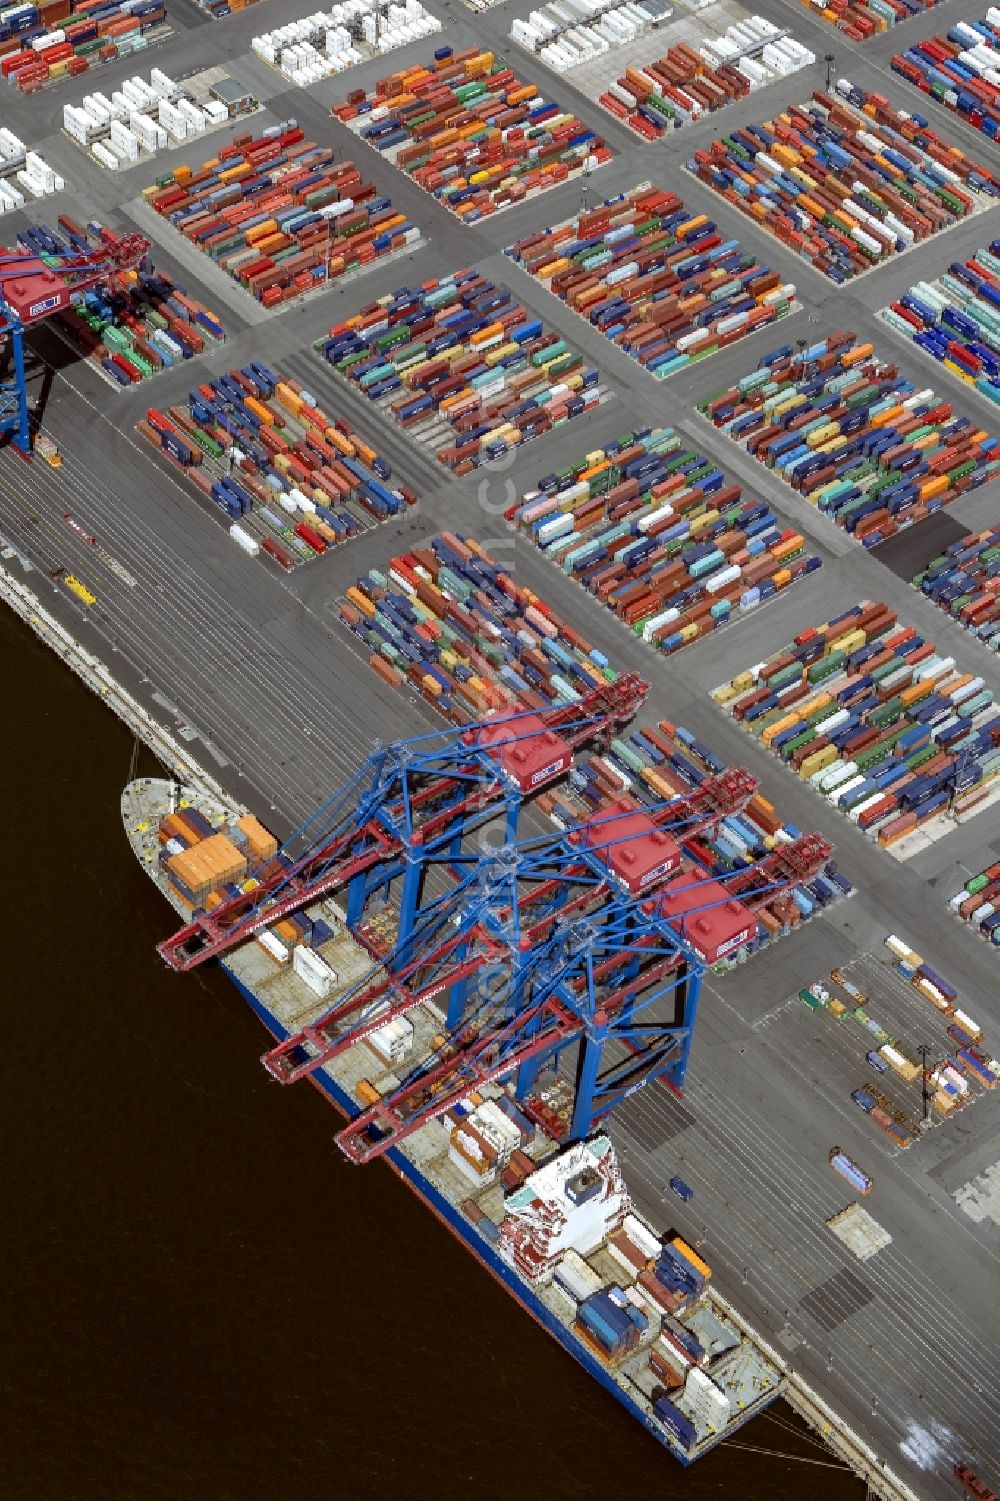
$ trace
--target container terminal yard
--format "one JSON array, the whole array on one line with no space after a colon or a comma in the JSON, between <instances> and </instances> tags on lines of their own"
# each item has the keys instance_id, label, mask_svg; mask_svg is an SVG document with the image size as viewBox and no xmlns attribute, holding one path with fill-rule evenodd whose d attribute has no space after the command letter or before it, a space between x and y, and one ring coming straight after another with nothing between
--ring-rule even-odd
<instances>
[{"instance_id":1,"label":"container terminal yard","mask_svg":"<svg viewBox=\"0 0 1000 1501\"><path fill-rule=\"evenodd\" d=\"M1000 200L841 286L735 209L684 166L699 148L826 89L827 73L925 116L939 136L1000 176L995 145L958 115L892 72L889 59L948 26L981 19L987 7L949 0L859 44L801 6L765 0L755 8L817 56L815 64L681 130L644 142L573 83L509 40L510 25L532 8L515 2L479 12L430 0L442 30L305 88L292 87L251 48L276 21L272 3L213 20L188 0L166 0L172 35L145 58L176 78L219 64L263 107L251 117L118 171L104 170L60 132L63 108L94 86L109 94L135 71L134 57L29 94L3 90L2 123L44 157L66 186L29 207L0 215L2 244L58 216L147 239L154 268L211 311L225 330L203 353L121 389L39 320L26 334L27 385L36 426L62 462L0 454L0 581L7 600L156 751L199 808L252 812L280 843L354 779L377 747L443 734L445 723L422 694L374 672L368 646L344 625L341 608L358 583L448 533L473 540L585 642L618 681L649 684L620 734L649 725L682 726L725 767L744 768L785 824L832 846L837 868L853 890L727 971L706 967L686 1066L633 1092L586 1127L612 1227L626 1192L647 1236L678 1238L711 1274L711 1294L691 1315L719 1373L720 1350L746 1353L735 1379L749 1408L780 1392L850 1461L877 1495L923 1497L987 1496L1000 1487L998 1307L1000 1091L971 1083L969 1103L946 1113L933 1105L947 1059L969 1042L987 1059L995 1049L996 950L949 904L1000 859L1000 820L988 799L957 823L945 812L932 828L884 849L712 697L724 685L863 601L879 602L984 690L1000 693L1000 664L989 649L911 584L962 535L996 528L1000 488L994 478L869 549L697 409L747 376L773 349L802 352L837 330L849 331L936 400L993 436L1000 434L1000 408L878 316L911 284L935 281L1000 237ZM673 657L637 635L539 548L506 514L546 476L639 429L670 429L756 499L822 564ZM473 473L444 464L315 348L331 331L373 301L472 267L597 371L604 400ZM146 436L148 408L186 407L189 391L256 361L309 392L324 412L351 425L414 500L291 572L229 535L229 519ZM641 184L674 193L794 289L794 306L780 319L659 380L503 251ZM143 194L156 178L215 155L228 138L295 121L307 140L334 147L421 234L399 251L299 297L265 308L155 211ZM601 166L467 224L329 113L352 92L415 64L429 64L439 46L488 49L598 134L612 154ZM621 1398L594 1334L566 1335L570 1315L548 1309L558 1337ZM890 1039L906 1041L898 1066L867 1061L882 1045L849 1016L859 993ZM956 995L947 1017L909 979L911 949ZM226 954L225 962L252 996L269 963L259 943ZM374 1075L354 1067L360 1042L339 1066L341 1094L355 1111L378 1105L357 1089ZM640 1381L631 1411L685 1459L706 1446L703 1405L693 1454L671 1444ZM521 812L519 841L552 841L558 830L535 800ZM148 821L170 813L175 793L154 783L141 808ZM573 1105L575 1052L564 1051L554 1097ZM841 1238L833 1218L857 1202L862 1239ZM348 984L361 945L345 934L335 966ZM628 1281L620 1261L599 1250L599 1280ZM887 1127L896 1106L916 1128L905 1147ZM481 1213L504 1216L496 1184L477 1196ZM281 5L282 22L312 13L297 0ZM356 1161L370 1154L359 1135L345 1135ZM956 1008L985 1034L981 1042L955 1021ZM164 940L181 919L164 903ZM923 1089L908 1054L923 1052ZM295 1009L277 1022L295 1036Z\"/></svg>"}]
</instances>

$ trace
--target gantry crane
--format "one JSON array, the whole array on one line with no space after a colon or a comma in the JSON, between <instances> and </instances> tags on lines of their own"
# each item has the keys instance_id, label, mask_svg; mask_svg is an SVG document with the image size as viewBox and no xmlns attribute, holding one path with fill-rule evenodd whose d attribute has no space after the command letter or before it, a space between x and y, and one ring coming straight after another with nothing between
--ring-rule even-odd
<instances>
[{"instance_id":1,"label":"gantry crane","mask_svg":"<svg viewBox=\"0 0 1000 1501\"><path fill-rule=\"evenodd\" d=\"M337 1138L345 1153L359 1163L381 1155L488 1081L512 1079L519 1099L530 1096L541 1068L576 1048L576 1093L570 1135L582 1138L620 1100L652 1078L683 1089L705 966L757 937L756 907L774 893L819 874L832 849L819 835L806 835L776 848L758 862L719 876L704 842L723 819L744 810L758 788L756 779L742 768L720 768L698 785L649 804L622 797L565 829L533 836L521 830L521 814L532 793L552 785L571 769L573 749L613 732L633 714L648 692L643 680L626 675L559 709L498 714L463 729L440 731L376 750L362 771L301 827L255 878L260 885L195 918L159 950L175 969L186 969L225 953L284 917L343 889L346 926L374 959L367 972L264 1056L265 1067L283 1084L310 1077L387 1024L423 1006L436 1034L428 1052L426 1036L399 1088L359 1114ZM370 915L375 908L389 915L389 940L371 935Z\"/></svg>"},{"instance_id":2,"label":"gantry crane","mask_svg":"<svg viewBox=\"0 0 1000 1501\"><path fill-rule=\"evenodd\" d=\"M580 1138L628 1092L654 1077L682 1089L697 1015L704 959L686 930L697 916L725 906L736 933L756 933L756 920L716 876L683 875L661 890L662 881L679 868L685 839L692 848L722 817L743 810L758 786L750 773L731 767L686 794L641 809L617 803L569 831L505 846L493 855L459 854L450 865L454 888L424 908L398 963L400 948L377 964L329 1009L265 1054L265 1067L284 1084L309 1076L397 1017L440 997L444 1041L393 1094L367 1109L338 1136L339 1145L356 1162L377 1157L484 1084L513 1074L522 1100L535 1085L539 1068L572 1044L578 1045L576 1100L570 1135ZM811 834L770 854L756 867L755 900L818 873L831 852L826 841ZM619 1056L605 1069L607 1044L619 1043ZM679 885L682 916L674 917Z\"/></svg>"},{"instance_id":3,"label":"gantry crane","mask_svg":"<svg viewBox=\"0 0 1000 1501\"><path fill-rule=\"evenodd\" d=\"M269 867L256 873L257 887L219 904L212 913L199 916L159 947L160 956L175 970L186 970L223 954L269 924L337 889L347 887L347 920L354 927L373 892L403 874L400 943L415 920L425 867L456 852L463 838L504 811L506 841L517 838L518 819L523 800L569 769L574 749L611 732L632 717L644 700L649 686L636 674L622 674L612 683L600 684L575 703L537 712L499 713L471 727L436 732L375 750L361 770L290 837Z\"/></svg>"},{"instance_id":4,"label":"gantry crane","mask_svg":"<svg viewBox=\"0 0 1000 1501\"><path fill-rule=\"evenodd\" d=\"M138 232L119 236L104 228L100 235L100 245L92 251L43 256L26 249L14 254L0 246L0 348L6 339L10 345L10 373L0 376L0 438L7 437L15 450L25 459L31 458L31 437L23 342L25 330L69 306L73 296L98 285L113 285L119 276L138 267L151 248L151 242Z\"/></svg>"},{"instance_id":5,"label":"gantry crane","mask_svg":"<svg viewBox=\"0 0 1000 1501\"><path fill-rule=\"evenodd\" d=\"M327 1012L265 1055L264 1063L283 1083L309 1076L386 1023L435 998L448 999L441 1044L424 1056L398 1089L361 1112L336 1138L347 1155L357 1163L378 1157L488 1083L514 1076L518 1099L530 1094L542 1064L577 1044L575 1105L569 1136L578 1140L626 1095L653 1078L682 1089L694 1030L705 961L683 932L686 918L719 905L738 907L716 877L685 881L687 891L706 891L703 903L688 903L685 921L663 916L672 887L637 896L608 874L609 851L619 841L626 848L634 837L616 832L629 816L615 813L602 820L602 843L586 846L564 833L526 842L473 862L452 893L430 905L410 943L404 971L376 966ZM796 843L794 859L772 873L771 892L818 872L831 850L825 841L807 835ZM616 1042L618 1055L605 1067L605 1049Z\"/></svg>"}]
</instances>

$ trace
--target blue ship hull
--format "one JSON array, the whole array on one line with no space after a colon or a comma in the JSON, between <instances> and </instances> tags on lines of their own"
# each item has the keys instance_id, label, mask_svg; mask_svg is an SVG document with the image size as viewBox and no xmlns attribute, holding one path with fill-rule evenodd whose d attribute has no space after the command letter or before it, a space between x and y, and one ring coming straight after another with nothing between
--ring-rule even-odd
<instances>
[{"instance_id":1,"label":"blue ship hull","mask_svg":"<svg viewBox=\"0 0 1000 1501\"><path fill-rule=\"evenodd\" d=\"M451 1204L417 1167L395 1148L383 1154L394 1170L466 1247L471 1254L498 1280L526 1311L680 1463L686 1466L705 1453L712 1443L700 1445L697 1454L691 1454L670 1442L669 1437L650 1415L619 1386L612 1376L582 1343L558 1320L510 1265L499 1257L495 1250L455 1206ZM222 967L253 1011L276 1040L284 1040L289 1033L262 1002L223 962ZM310 1078L346 1118L353 1118L359 1113L356 1103L325 1071L320 1070ZM717 1438L729 1437L742 1420L734 1417ZM762 1401L747 1417L762 1411L770 1402Z\"/></svg>"}]
</instances>

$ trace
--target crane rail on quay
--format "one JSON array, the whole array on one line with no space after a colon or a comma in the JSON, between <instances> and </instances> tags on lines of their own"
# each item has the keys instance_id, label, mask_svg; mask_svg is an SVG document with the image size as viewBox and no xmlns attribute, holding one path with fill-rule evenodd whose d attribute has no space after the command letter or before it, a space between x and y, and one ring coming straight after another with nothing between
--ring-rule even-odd
<instances>
[{"instance_id":1,"label":"crane rail on quay","mask_svg":"<svg viewBox=\"0 0 1000 1501\"><path fill-rule=\"evenodd\" d=\"M577 1044L576 1089L569 1139L581 1140L623 1099L654 1078L680 1093L684 1085L705 967L756 934L755 902L821 870L833 847L816 833L779 846L756 864L722 876L711 873L698 837L746 806L757 790L757 779L742 768L727 768L692 791L639 809L626 800L567 830L519 838L519 819L532 794L570 769L573 750L631 715L645 697L646 683L627 675L576 705L538 713L497 714L464 729L440 732L377 749L357 776L297 831L258 874L259 885L196 917L159 950L177 970L223 955L271 924L340 889L346 889L346 925L375 961L325 1012L278 1043L263 1059L271 1075L285 1084L312 1075L374 1032L435 997L445 1006L444 1035L392 1093L360 1113L336 1138L355 1163L377 1158L483 1085L514 1076L519 1101L531 1095L542 1066ZM370 907L394 913L394 943L378 942L365 927ZM502 820L503 842L490 848L471 838ZM606 1064L604 1051L614 1043L619 1055Z\"/></svg>"}]
</instances>

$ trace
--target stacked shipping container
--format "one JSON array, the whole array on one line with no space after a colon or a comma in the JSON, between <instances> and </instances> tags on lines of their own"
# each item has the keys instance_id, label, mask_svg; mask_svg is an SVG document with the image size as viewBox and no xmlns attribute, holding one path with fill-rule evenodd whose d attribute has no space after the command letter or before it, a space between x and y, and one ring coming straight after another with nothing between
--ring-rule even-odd
<instances>
[{"instance_id":1,"label":"stacked shipping container","mask_svg":"<svg viewBox=\"0 0 1000 1501\"><path fill-rule=\"evenodd\" d=\"M913 580L915 586L966 629L994 651L1000 650L1000 526L964 536L931 561Z\"/></svg>"},{"instance_id":2,"label":"stacked shipping container","mask_svg":"<svg viewBox=\"0 0 1000 1501\"><path fill-rule=\"evenodd\" d=\"M963 888L951 898L950 907L961 918L970 924L993 945L1000 946L1000 862L996 862L968 879ZM974 1035L969 1042L978 1040Z\"/></svg>"},{"instance_id":3,"label":"stacked shipping container","mask_svg":"<svg viewBox=\"0 0 1000 1501\"><path fill-rule=\"evenodd\" d=\"M917 42L904 53L894 55L891 62L892 69L995 141L1000 133L1000 86L997 76L1000 71L1000 9L991 6L984 21L961 22L950 28L945 36L939 35Z\"/></svg>"},{"instance_id":4,"label":"stacked shipping container","mask_svg":"<svg viewBox=\"0 0 1000 1501\"><path fill-rule=\"evenodd\" d=\"M599 136L573 115L543 97L535 84L521 82L510 68L500 66L491 53L472 47L456 53L441 47L431 67L415 67L380 79L373 94L353 93L332 112L358 131L373 148L392 153L394 164L468 223L565 181L570 174L610 161L611 153Z\"/></svg>"},{"instance_id":5,"label":"stacked shipping container","mask_svg":"<svg viewBox=\"0 0 1000 1501\"><path fill-rule=\"evenodd\" d=\"M753 17L735 24L720 36L711 35L697 51L685 41L678 41L661 56L642 63L634 62L600 97L599 103L649 141L659 139L666 131L696 121L704 112L714 112L744 98L755 88L761 87L815 62L814 54L790 38L781 38L778 28L762 17ZM746 32L751 26L762 33L756 45L748 43Z\"/></svg>"},{"instance_id":6,"label":"stacked shipping container","mask_svg":"<svg viewBox=\"0 0 1000 1501\"><path fill-rule=\"evenodd\" d=\"M939 0L800 0L809 12L834 25L853 41L862 41L932 7Z\"/></svg>"},{"instance_id":7,"label":"stacked shipping container","mask_svg":"<svg viewBox=\"0 0 1000 1501\"><path fill-rule=\"evenodd\" d=\"M954 414L950 403L939 401L930 387L919 391L891 364L878 360L870 343L856 343L852 331L838 331L797 355L787 346L772 353L738 385L699 405L707 418L869 548L995 476L1000 468L1000 445L987 431Z\"/></svg>"},{"instance_id":8,"label":"stacked shipping container","mask_svg":"<svg viewBox=\"0 0 1000 1501\"><path fill-rule=\"evenodd\" d=\"M207 254L264 305L271 306L417 242L421 233L347 161L335 165L333 149L305 140L302 130L291 123L258 136L241 135L198 169L182 166L163 177L142 195L197 248Z\"/></svg>"},{"instance_id":9,"label":"stacked shipping container","mask_svg":"<svg viewBox=\"0 0 1000 1501\"><path fill-rule=\"evenodd\" d=\"M77 77L92 67L145 47L151 38L163 41L169 34L163 0L40 0L35 4L8 7L0 20L0 75L24 93L34 92L46 83L68 77Z\"/></svg>"},{"instance_id":10,"label":"stacked shipping container","mask_svg":"<svg viewBox=\"0 0 1000 1501\"><path fill-rule=\"evenodd\" d=\"M507 249L506 253L655 376L664 378L788 313L796 288L744 251L737 240L727 240L704 215L690 215L677 195L649 187L609 200L556 228L528 236Z\"/></svg>"},{"instance_id":11,"label":"stacked shipping container","mask_svg":"<svg viewBox=\"0 0 1000 1501\"><path fill-rule=\"evenodd\" d=\"M256 363L203 384L189 393L187 406L170 406L165 413L151 407L137 430L183 469L195 486L233 522L233 537L247 553L262 550L287 572L297 562L319 554L399 512L416 498L407 488L389 489L390 467L343 419L331 419L297 383L283 379L268 366Z\"/></svg>"},{"instance_id":12,"label":"stacked shipping container","mask_svg":"<svg viewBox=\"0 0 1000 1501\"><path fill-rule=\"evenodd\" d=\"M387 402L392 420L436 447L445 437L453 440L437 450L437 458L460 475L598 404L603 398L596 368L584 367L582 357L514 300L509 292L473 270L462 270L451 277L395 291L330 330L330 336L319 345L324 357L371 399Z\"/></svg>"},{"instance_id":13,"label":"stacked shipping container","mask_svg":"<svg viewBox=\"0 0 1000 1501\"><path fill-rule=\"evenodd\" d=\"M641 637L667 653L677 650L752 608L820 565L819 557L807 556L803 535L782 527L766 503L743 499L740 486L726 483L726 473L667 428L630 433L547 480L506 513L548 556L610 608Z\"/></svg>"},{"instance_id":14,"label":"stacked shipping container","mask_svg":"<svg viewBox=\"0 0 1000 1501\"><path fill-rule=\"evenodd\" d=\"M406 679L441 715L458 724L483 717L494 710L536 709L571 701L614 676L605 657L532 593L518 586L475 540L444 532L425 547L390 559L387 573L373 570L348 591L340 609L341 618L370 651L369 664L383 680L397 687Z\"/></svg>"},{"instance_id":15,"label":"stacked shipping container","mask_svg":"<svg viewBox=\"0 0 1000 1501\"><path fill-rule=\"evenodd\" d=\"M882 602L858 604L828 623L800 634L782 653L736 677L714 695L744 727L864 830L876 832L880 844L888 846L940 814L971 812L991 794L990 784L1000 770L1000 716L993 709L993 694L979 677L958 671L954 658L942 656L911 627L899 627L896 615Z\"/></svg>"},{"instance_id":16,"label":"stacked shipping container","mask_svg":"<svg viewBox=\"0 0 1000 1501\"><path fill-rule=\"evenodd\" d=\"M759 125L748 125L700 150L687 164L688 170L839 284L952 225L995 199L1000 190L993 174L941 140L924 121L893 109L886 99L841 81L837 88L844 98L816 91L811 100Z\"/></svg>"},{"instance_id":17,"label":"stacked shipping container","mask_svg":"<svg viewBox=\"0 0 1000 1501\"><path fill-rule=\"evenodd\" d=\"M905 335L990 400L1000 403L1000 239L965 262L954 262L939 280L918 283L879 314L889 325Z\"/></svg>"},{"instance_id":18,"label":"stacked shipping container","mask_svg":"<svg viewBox=\"0 0 1000 1501\"><path fill-rule=\"evenodd\" d=\"M932 968L897 935L889 934L884 943L892 954L896 970L923 999L931 1004L947 1023L948 1048L954 1048L952 1055L923 1070L926 1083L934 1089L933 1102L940 1114L947 1115L974 1096L970 1083L992 1090L1000 1077L1000 1062L982 1050L985 1041L983 1029L959 1005L957 988ZM980 878L976 876L970 884L978 885ZM951 902L954 908L962 893Z\"/></svg>"},{"instance_id":19,"label":"stacked shipping container","mask_svg":"<svg viewBox=\"0 0 1000 1501\"><path fill-rule=\"evenodd\" d=\"M340 0L329 8L284 23L252 39L253 50L294 85L307 87L331 75L341 73L371 58L440 31L442 22L418 0Z\"/></svg>"}]
</instances>

